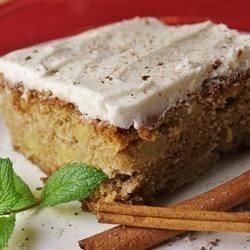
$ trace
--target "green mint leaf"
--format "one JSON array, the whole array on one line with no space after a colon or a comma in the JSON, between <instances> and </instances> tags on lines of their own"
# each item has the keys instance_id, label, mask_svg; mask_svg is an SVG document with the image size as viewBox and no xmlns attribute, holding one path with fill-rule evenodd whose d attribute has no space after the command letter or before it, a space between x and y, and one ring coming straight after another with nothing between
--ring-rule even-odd
<instances>
[{"instance_id":1,"label":"green mint leaf","mask_svg":"<svg viewBox=\"0 0 250 250\"><path fill-rule=\"evenodd\" d=\"M13 232L15 224L15 215L11 215L7 217L0 217L0 250L3 250L6 246Z\"/></svg>"},{"instance_id":2,"label":"green mint leaf","mask_svg":"<svg viewBox=\"0 0 250 250\"><path fill-rule=\"evenodd\" d=\"M15 191L14 182L14 174L11 161L8 159L0 159L0 214L4 214L10 211L13 206L18 202L19 196L17 192Z\"/></svg>"},{"instance_id":3,"label":"green mint leaf","mask_svg":"<svg viewBox=\"0 0 250 250\"><path fill-rule=\"evenodd\" d=\"M2 215L7 213L11 211L11 210L15 205L18 202L19 196L15 191L11 192L4 191L0 191L0 215Z\"/></svg>"},{"instance_id":4,"label":"green mint leaf","mask_svg":"<svg viewBox=\"0 0 250 250\"><path fill-rule=\"evenodd\" d=\"M29 187L20 177L15 174L14 175L14 184L16 192L20 195L20 198L19 198L17 203L12 207L11 211L14 211L22 209L27 208L36 204L37 203L36 199L32 193Z\"/></svg>"},{"instance_id":5,"label":"green mint leaf","mask_svg":"<svg viewBox=\"0 0 250 250\"><path fill-rule=\"evenodd\" d=\"M29 188L19 176L17 176L13 170L12 162L8 159L0 159L0 214L4 214L9 212L18 210L26 208L35 204L36 204L36 200Z\"/></svg>"},{"instance_id":6,"label":"green mint leaf","mask_svg":"<svg viewBox=\"0 0 250 250\"><path fill-rule=\"evenodd\" d=\"M14 172L13 173L12 161L11 163L10 159L1 159L0 157L0 189L3 190L13 190L14 188L13 178Z\"/></svg>"},{"instance_id":7,"label":"green mint leaf","mask_svg":"<svg viewBox=\"0 0 250 250\"><path fill-rule=\"evenodd\" d=\"M70 201L82 199L87 198L95 189L100 183L104 181L107 177L102 171L90 166L83 164L74 163L60 169L50 176L46 182L41 195L42 206L53 206L61 203L65 203Z\"/></svg>"}]
</instances>

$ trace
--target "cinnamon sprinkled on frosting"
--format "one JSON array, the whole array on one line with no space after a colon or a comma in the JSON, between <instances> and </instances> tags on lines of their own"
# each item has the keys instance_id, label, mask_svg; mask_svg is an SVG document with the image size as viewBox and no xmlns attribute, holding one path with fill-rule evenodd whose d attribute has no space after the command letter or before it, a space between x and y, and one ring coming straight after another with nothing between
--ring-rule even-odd
<instances>
[{"instance_id":1,"label":"cinnamon sprinkled on frosting","mask_svg":"<svg viewBox=\"0 0 250 250\"><path fill-rule=\"evenodd\" d=\"M133 126L137 129L146 125L147 117L159 115L165 110L175 104L177 100L184 99L188 93L200 88L204 80L229 74L240 69L244 70L250 67L250 35L244 35L234 30L230 30L224 24L216 25L210 22L206 22L193 25L167 26L154 18L134 18L85 32L75 36L46 43L17 51L0 58L0 70L11 84L23 82L25 89L35 89L39 91L48 90L52 92L53 96L76 105L82 114L89 114L86 118L107 121L116 126L126 128Z\"/></svg>"}]
</instances>

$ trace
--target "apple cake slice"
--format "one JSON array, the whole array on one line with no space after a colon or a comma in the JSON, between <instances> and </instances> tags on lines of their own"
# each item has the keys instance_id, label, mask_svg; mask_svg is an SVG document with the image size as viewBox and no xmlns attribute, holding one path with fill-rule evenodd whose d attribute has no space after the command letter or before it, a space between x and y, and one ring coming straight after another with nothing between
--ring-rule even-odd
<instances>
[{"instance_id":1,"label":"apple cake slice","mask_svg":"<svg viewBox=\"0 0 250 250\"><path fill-rule=\"evenodd\" d=\"M49 174L68 163L75 162L85 163L100 169L109 177L85 203L92 209L98 200L128 202L142 202L151 198L153 194L162 190L172 191L184 184L193 180L207 169L222 154L236 150L242 145L250 145L250 36L228 28L224 25L207 22L192 25L168 26L154 18L135 18L88 31L75 36L61 39L13 52L0 58L0 66L1 104L3 116L10 131L14 148L38 165L45 173Z\"/></svg>"}]
</instances>

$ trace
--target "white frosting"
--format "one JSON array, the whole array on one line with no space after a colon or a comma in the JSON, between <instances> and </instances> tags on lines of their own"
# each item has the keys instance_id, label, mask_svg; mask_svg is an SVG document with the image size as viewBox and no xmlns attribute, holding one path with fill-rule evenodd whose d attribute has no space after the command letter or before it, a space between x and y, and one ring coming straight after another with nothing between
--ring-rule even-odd
<instances>
[{"instance_id":1,"label":"white frosting","mask_svg":"<svg viewBox=\"0 0 250 250\"><path fill-rule=\"evenodd\" d=\"M160 114L180 99L184 99L188 92L199 89L204 80L219 75L226 75L239 68L250 68L250 35L243 35L234 30L230 30L224 24L216 25L210 22L206 22L193 25L167 26L154 18L135 18L131 20L124 21L85 32L75 36L46 43L10 53L0 59L0 70L11 84L16 84L22 82L26 89L49 90L58 98L75 104L83 115L90 119L98 118L119 127L126 128L133 126L137 128L145 124L149 117ZM223 63L215 71L212 66L217 59ZM243 52L238 56L240 50Z\"/></svg>"}]
</instances>

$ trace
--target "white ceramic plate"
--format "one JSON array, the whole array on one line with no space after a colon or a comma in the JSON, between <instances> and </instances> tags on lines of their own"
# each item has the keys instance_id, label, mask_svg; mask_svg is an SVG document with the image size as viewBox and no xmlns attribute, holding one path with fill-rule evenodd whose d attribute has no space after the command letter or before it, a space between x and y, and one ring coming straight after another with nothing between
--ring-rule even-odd
<instances>
[{"instance_id":1,"label":"white ceramic plate","mask_svg":"<svg viewBox=\"0 0 250 250\"><path fill-rule=\"evenodd\" d=\"M89 213L83 212L81 210L79 202L73 202L67 204L41 210L35 209L18 214L14 233L9 243L8 250L60 250L79 249L77 241L112 227L109 225L98 224L94 216ZM236 155L232 155L219 162L211 171L195 183L187 186L175 193L168 195L162 199L161 203L171 203L188 198L208 190L239 174L250 169L250 156L249 152L243 152ZM166 243L156 249L187 250L200 250L203 245L208 250L211 246L209 242L220 239L218 246L213 246L212 250L250 250L250 234L228 233L195 233L196 239L191 241L187 237L176 241L173 243ZM35 166L27 160L20 154L12 150L10 139L8 132L0 118L0 157L8 157L13 161L15 170L30 186L34 193L39 194L36 188L42 186L40 179L44 174Z\"/></svg>"}]
</instances>

